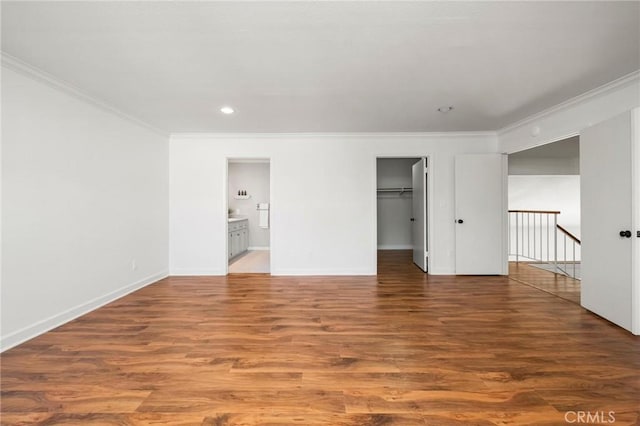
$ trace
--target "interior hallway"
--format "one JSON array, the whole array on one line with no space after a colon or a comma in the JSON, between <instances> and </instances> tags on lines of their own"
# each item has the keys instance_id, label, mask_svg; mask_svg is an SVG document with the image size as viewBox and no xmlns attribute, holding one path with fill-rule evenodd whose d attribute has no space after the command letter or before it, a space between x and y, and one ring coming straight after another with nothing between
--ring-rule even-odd
<instances>
[{"instance_id":1,"label":"interior hallway","mask_svg":"<svg viewBox=\"0 0 640 426\"><path fill-rule=\"evenodd\" d=\"M350 425L464 425L563 425L565 411L614 411L617 425L633 425L639 420L640 366L640 339L569 302L501 276L428 276L411 264L410 252L379 252L379 276L283 277L248 275L167 278L8 351L1 355L3 425L24 422L55 424L211 424L220 425L259 424Z\"/></svg>"}]
</instances>

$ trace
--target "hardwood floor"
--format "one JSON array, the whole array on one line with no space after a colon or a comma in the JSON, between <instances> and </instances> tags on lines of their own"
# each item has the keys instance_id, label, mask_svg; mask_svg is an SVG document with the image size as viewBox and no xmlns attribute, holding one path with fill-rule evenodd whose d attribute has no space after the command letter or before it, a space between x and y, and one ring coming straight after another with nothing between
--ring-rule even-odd
<instances>
[{"instance_id":1,"label":"hardwood floor","mask_svg":"<svg viewBox=\"0 0 640 426\"><path fill-rule=\"evenodd\" d=\"M504 277L427 276L412 265L407 252L381 252L378 277L272 277L265 275L235 275L227 277L178 277L165 279L2 354L2 424L209 425L299 424L304 425L565 425L565 413L582 411L607 418L612 411L617 425L635 425L639 418L640 372L640 339L571 303Z\"/></svg>"},{"instance_id":2,"label":"hardwood floor","mask_svg":"<svg viewBox=\"0 0 640 426\"><path fill-rule=\"evenodd\" d=\"M523 262L518 263L514 262L509 262L509 277L513 280L540 290L574 303L580 305L580 281L572 278L537 268Z\"/></svg>"}]
</instances>

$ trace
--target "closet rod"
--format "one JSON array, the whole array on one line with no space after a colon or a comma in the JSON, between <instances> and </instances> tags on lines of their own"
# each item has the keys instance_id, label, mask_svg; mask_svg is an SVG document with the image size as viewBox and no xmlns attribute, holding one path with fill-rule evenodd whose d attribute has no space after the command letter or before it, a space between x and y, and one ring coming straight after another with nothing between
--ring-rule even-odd
<instances>
[{"instance_id":1,"label":"closet rod","mask_svg":"<svg viewBox=\"0 0 640 426\"><path fill-rule=\"evenodd\" d=\"M377 188L377 192L398 192L402 193L407 192L412 192L412 189L414 188L408 187L402 187L398 188Z\"/></svg>"},{"instance_id":2,"label":"closet rod","mask_svg":"<svg viewBox=\"0 0 640 426\"><path fill-rule=\"evenodd\" d=\"M377 191L384 192L388 192L407 191L412 191L412 188L410 187L401 187L399 188L378 188Z\"/></svg>"}]
</instances>

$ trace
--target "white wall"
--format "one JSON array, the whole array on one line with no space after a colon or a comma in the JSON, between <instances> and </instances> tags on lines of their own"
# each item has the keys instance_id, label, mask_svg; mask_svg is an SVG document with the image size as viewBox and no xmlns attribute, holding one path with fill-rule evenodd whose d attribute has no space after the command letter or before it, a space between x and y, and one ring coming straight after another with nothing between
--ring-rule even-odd
<instances>
[{"instance_id":1,"label":"white wall","mask_svg":"<svg viewBox=\"0 0 640 426\"><path fill-rule=\"evenodd\" d=\"M545 175L517 175L508 177L509 210L553 210L562 212L558 217L558 223L578 237L580 237L580 176L561 175L557 176Z\"/></svg>"},{"instance_id":2,"label":"white wall","mask_svg":"<svg viewBox=\"0 0 640 426\"><path fill-rule=\"evenodd\" d=\"M247 217L249 228L249 249L262 248L268 248L270 244L270 235L269 229L259 227L259 213L256 205L259 203L270 203L270 167L269 163L257 163L229 163L228 167L229 199L229 208L234 210L234 215ZM235 199L233 195L237 195L238 190L245 190L252 198L246 200L242 199Z\"/></svg>"},{"instance_id":3,"label":"white wall","mask_svg":"<svg viewBox=\"0 0 640 426\"><path fill-rule=\"evenodd\" d=\"M382 192L377 194L377 215L378 249L412 249L411 221L412 213L412 192L401 193L397 192ZM404 158L383 158L377 160L377 188L412 187L412 165L417 162L419 158L408 159Z\"/></svg>"},{"instance_id":4,"label":"white wall","mask_svg":"<svg viewBox=\"0 0 640 426\"><path fill-rule=\"evenodd\" d=\"M168 255L168 138L80 98L40 78L2 66L2 73L2 289L2 348L6 349L82 314L118 297L167 275Z\"/></svg>"},{"instance_id":5,"label":"white wall","mask_svg":"<svg viewBox=\"0 0 640 426\"><path fill-rule=\"evenodd\" d=\"M272 275L315 274L376 274L376 219L376 157L416 157L430 155L432 162L433 207L432 258L432 272L436 274L450 274L455 272L454 251L454 154L465 152L496 152L497 139L491 134L451 134L342 135L173 135L170 144L170 272L175 275L194 274L224 274L226 263L224 234L227 209L225 197L225 158L271 158L271 220Z\"/></svg>"},{"instance_id":6,"label":"white wall","mask_svg":"<svg viewBox=\"0 0 640 426\"><path fill-rule=\"evenodd\" d=\"M571 158L522 158L515 156L509 156L508 167L508 171L509 175L579 175L579 157Z\"/></svg>"}]
</instances>

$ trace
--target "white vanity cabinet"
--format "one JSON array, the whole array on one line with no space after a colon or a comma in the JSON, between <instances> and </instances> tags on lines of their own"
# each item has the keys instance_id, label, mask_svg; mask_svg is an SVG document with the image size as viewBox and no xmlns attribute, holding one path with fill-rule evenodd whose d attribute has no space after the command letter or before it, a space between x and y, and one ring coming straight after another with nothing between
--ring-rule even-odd
<instances>
[{"instance_id":1,"label":"white vanity cabinet","mask_svg":"<svg viewBox=\"0 0 640 426\"><path fill-rule=\"evenodd\" d=\"M248 219L243 219L233 218L229 219L228 228L228 255L229 259L233 258L247 250L249 245L248 224Z\"/></svg>"}]
</instances>

